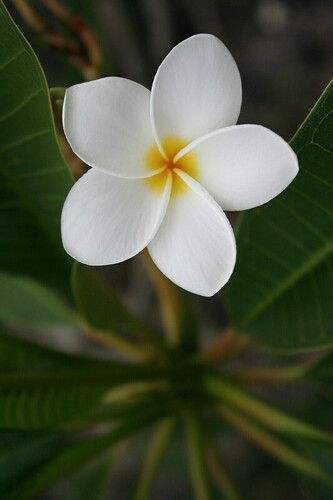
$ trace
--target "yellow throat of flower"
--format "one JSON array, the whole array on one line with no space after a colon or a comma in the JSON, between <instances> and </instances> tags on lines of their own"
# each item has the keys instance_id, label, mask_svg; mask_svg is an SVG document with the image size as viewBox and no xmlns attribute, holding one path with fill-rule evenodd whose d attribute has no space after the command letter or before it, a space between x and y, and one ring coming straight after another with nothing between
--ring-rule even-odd
<instances>
[{"instance_id":1,"label":"yellow throat of flower","mask_svg":"<svg viewBox=\"0 0 333 500\"><path fill-rule=\"evenodd\" d=\"M188 142L176 137L171 136L166 138L161 143L167 159L163 157L155 143L149 148L145 158L148 171L149 170L155 170L164 167L164 170L160 173L146 179L146 181L151 189L157 192L162 192L164 188L168 173L170 170L172 174L172 189L171 196L184 193L188 188L187 184L174 172L175 167L182 170L195 179L198 177L198 163L196 154L191 151L176 161L174 159L178 152L186 146Z\"/></svg>"}]
</instances>

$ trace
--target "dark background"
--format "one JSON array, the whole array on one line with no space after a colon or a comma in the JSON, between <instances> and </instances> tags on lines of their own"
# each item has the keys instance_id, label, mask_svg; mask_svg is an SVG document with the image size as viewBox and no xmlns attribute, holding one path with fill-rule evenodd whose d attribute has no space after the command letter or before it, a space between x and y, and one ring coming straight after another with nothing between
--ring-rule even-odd
<instances>
[{"instance_id":1,"label":"dark background","mask_svg":"<svg viewBox=\"0 0 333 500\"><path fill-rule=\"evenodd\" d=\"M131 79L150 87L157 66L172 47L185 38L197 33L204 32L215 34L225 43L233 55L239 67L243 85L243 102L240 123L259 123L270 127L288 140L332 76L333 48L333 2L326 0L113 0L63 0L64 4L83 14L95 28L101 43L106 63L104 70L105 75L117 75ZM50 86L67 86L83 78L68 67L62 56L46 49L38 40L38 36L30 33L29 38L42 61ZM40 0L30 2L44 12Z\"/></svg>"}]
</instances>

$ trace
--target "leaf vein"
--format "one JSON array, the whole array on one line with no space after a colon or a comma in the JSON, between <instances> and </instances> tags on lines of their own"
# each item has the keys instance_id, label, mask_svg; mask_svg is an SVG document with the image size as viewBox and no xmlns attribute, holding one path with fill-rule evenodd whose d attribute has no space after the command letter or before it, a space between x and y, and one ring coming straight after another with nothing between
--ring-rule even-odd
<instances>
[{"instance_id":1,"label":"leaf vein","mask_svg":"<svg viewBox=\"0 0 333 500\"><path fill-rule=\"evenodd\" d=\"M32 93L28 96L21 102L17 105L10 111L7 113L0 116L0 123L1 123L15 115L20 111L35 97L40 94L43 90L43 88L39 88L39 89Z\"/></svg>"}]
</instances>

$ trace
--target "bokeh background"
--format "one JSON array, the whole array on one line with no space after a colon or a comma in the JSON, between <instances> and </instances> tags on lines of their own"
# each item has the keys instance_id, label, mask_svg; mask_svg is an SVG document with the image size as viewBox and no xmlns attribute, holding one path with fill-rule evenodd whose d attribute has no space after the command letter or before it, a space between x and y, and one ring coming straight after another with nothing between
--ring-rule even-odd
<instances>
[{"instance_id":1,"label":"bokeh background","mask_svg":"<svg viewBox=\"0 0 333 500\"><path fill-rule=\"evenodd\" d=\"M103 74L129 78L149 87L159 63L174 45L193 34L204 32L215 34L227 45L239 66L243 85L243 103L239 123L260 123L274 130L287 140L291 137L330 79L333 65L333 3L328 0L70 0L62 0L64 4L84 17L94 30L100 42L104 58ZM223 458L237 483L241 485L245 500L278 500L292 497L301 500L310 498L309 486L266 456L257 453L240 438L228 434L221 443ZM158 321L153 292L139 257L128 263L101 271L123 295L127 303L135 310ZM6 4L34 48L44 68L50 87L65 87L82 81L82 76L59 51L53 50L42 41L40 36L23 22L10 0ZM175 438L163 462L155 484L153 499L190 499L192 495L186 473L186 462L181 439ZM139 470L140 457L146 443L143 438L127 450L121 463L114 472L110 497L116 500L129 498ZM204 303L198 300L197 307L204 334L208 339L225 321L220 297ZM63 331L51 331L46 341L67 350L80 350L102 355L95 346L73 332ZM310 395L301 393L296 388L286 392L280 389L270 396L276 402L300 407L312 400ZM77 482L58 485L46 498L75 500ZM30 2L47 20L54 22L41 0L35 0ZM90 486L83 483L88 499ZM252 355L256 362L260 354L256 353ZM30 332L40 339L38 332Z\"/></svg>"}]
</instances>

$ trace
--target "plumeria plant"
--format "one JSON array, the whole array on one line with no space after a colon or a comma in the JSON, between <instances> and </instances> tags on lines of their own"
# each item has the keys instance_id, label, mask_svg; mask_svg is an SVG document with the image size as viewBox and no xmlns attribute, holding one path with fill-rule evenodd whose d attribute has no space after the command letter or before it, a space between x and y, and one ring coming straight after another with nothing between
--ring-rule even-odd
<instances>
[{"instance_id":1,"label":"plumeria plant","mask_svg":"<svg viewBox=\"0 0 333 500\"><path fill-rule=\"evenodd\" d=\"M35 54L0 0L0 322L0 498L16 500L44 498L86 499L119 498L163 498L155 489L155 478L162 469L169 481L180 480L183 498L245 500L268 498L256 487L256 468L274 484L275 470L282 480L304 492L307 499L326 500L333 497L333 351L333 253L333 120L333 88L330 83L289 143L262 125L236 124L241 109L242 87L238 67L226 46L212 34L197 34L174 47L158 68L151 90L119 76L103 76L101 52L96 37L85 23L57 1L45 1L63 31L50 30L28 2L13 2L28 23L48 44L65 53L87 81L65 89L50 89ZM114 496L115 469L135 449L140 454L135 482L123 479L120 496ZM59 330L85 340L86 351L51 347ZM134 267L139 278L125 288ZM240 472L239 463L250 464L248 475ZM226 313L209 320L212 308ZM129 264L116 265L139 254L131 268ZM244 451L243 441L252 445Z\"/></svg>"}]
</instances>

